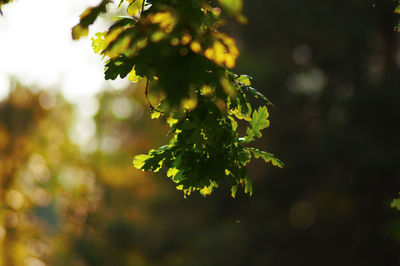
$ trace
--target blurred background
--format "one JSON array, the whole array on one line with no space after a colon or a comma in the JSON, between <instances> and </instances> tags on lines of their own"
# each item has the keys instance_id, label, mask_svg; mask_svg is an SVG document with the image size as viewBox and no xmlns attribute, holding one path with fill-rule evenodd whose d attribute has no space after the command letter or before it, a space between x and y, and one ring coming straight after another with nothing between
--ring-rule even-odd
<instances>
[{"instance_id":1,"label":"blurred background","mask_svg":"<svg viewBox=\"0 0 400 266\"><path fill-rule=\"evenodd\" d=\"M286 163L285 169L278 169L255 160L248 168L254 185L254 195L250 197L240 192L235 199L231 199L228 185L220 188L207 198L194 194L186 199L162 173L156 175L135 170L131 164L133 156L166 143L167 128L158 121L150 119L149 108L144 98L144 83L130 84L123 81L103 82L101 59L91 55L90 41L69 42L71 27L77 22L80 12L96 0L71 4L67 1L19 1L4 7L5 16L0 18L0 239L0 261L4 266L84 265L267 265L276 266L299 265L336 265L391 266L400 264L400 212L389 207L400 188L400 34L393 30L400 20L393 12L397 2L389 0L374 1L362 0L244 1L249 23L244 26L231 22L224 30L237 39L241 52L236 72L253 76L255 86L271 99L276 106L270 109L272 126L263 132L264 138L256 145L273 153ZM43 26L48 19L54 22L51 29Z\"/></svg>"}]
</instances>

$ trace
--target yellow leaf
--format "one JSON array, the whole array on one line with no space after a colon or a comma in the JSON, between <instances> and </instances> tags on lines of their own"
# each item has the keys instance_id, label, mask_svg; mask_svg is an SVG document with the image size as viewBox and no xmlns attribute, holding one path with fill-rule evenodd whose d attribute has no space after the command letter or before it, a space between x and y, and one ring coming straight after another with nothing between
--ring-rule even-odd
<instances>
[{"instance_id":1,"label":"yellow leaf","mask_svg":"<svg viewBox=\"0 0 400 266\"><path fill-rule=\"evenodd\" d=\"M72 36L73 40L77 40L88 35L88 28L83 26L79 24L74 27L73 26L72 32Z\"/></svg>"},{"instance_id":2,"label":"yellow leaf","mask_svg":"<svg viewBox=\"0 0 400 266\"><path fill-rule=\"evenodd\" d=\"M161 115L161 113L156 111L155 111L151 113L151 119L158 119Z\"/></svg>"},{"instance_id":3,"label":"yellow leaf","mask_svg":"<svg viewBox=\"0 0 400 266\"><path fill-rule=\"evenodd\" d=\"M202 188L200 191L201 195L206 196L211 194L213 187L211 184L210 186Z\"/></svg>"},{"instance_id":4,"label":"yellow leaf","mask_svg":"<svg viewBox=\"0 0 400 266\"><path fill-rule=\"evenodd\" d=\"M145 165L145 161L148 157L148 156L144 154L139 154L141 155L137 155L134 157L133 164L135 168L140 169Z\"/></svg>"},{"instance_id":5,"label":"yellow leaf","mask_svg":"<svg viewBox=\"0 0 400 266\"><path fill-rule=\"evenodd\" d=\"M167 176L169 177L173 177L180 171L176 168L169 168L167 172Z\"/></svg>"},{"instance_id":6,"label":"yellow leaf","mask_svg":"<svg viewBox=\"0 0 400 266\"><path fill-rule=\"evenodd\" d=\"M169 125L171 127L178 122L178 119L175 119L171 116L167 118L167 122Z\"/></svg>"},{"instance_id":7,"label":"yellow leaf","mask_svg":"<svg viewBox=\"0 0 400 266\"><path fill-rule=\"evenodd\" d=\"M134 66L130 72L128 77L129 81L137 83L140 78L140 76L137 76L136 73Z\"/></svg>"},{"instance_id":8,"label":"yellow leaf","mask_svg":"<svg viewBox=\"0 0 400 266\"><path fill-rule=\"evenodd\" d=\"M142 8L143 2L145 0L134 0L132 1L131 1L129 6L128 9L128 14L131 16L137 16L137 15Z\"/></svg>"}]
</instances>

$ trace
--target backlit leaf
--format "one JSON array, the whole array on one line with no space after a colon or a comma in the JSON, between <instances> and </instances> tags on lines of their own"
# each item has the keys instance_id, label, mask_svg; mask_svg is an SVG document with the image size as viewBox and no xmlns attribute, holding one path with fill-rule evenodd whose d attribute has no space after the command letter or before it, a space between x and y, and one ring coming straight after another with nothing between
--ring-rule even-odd
<instances>
[{"instance_id":1,"label":"backlit leaf","mask_svg":"<svg viewBox=\"0 0 400 266\"><path fill-rule=\"evenodd\" d=\"M267 119L269 116L266 105L258 108L258 110L254 110L252 115L252 119L250 122L251 130L255 137L260 138L261 138L262 134L261 134L260 130L267 128L269 125L269 120Z\"/></svg>"},{"instance_id":2,"label":"backlit leaf","mask_svg":"<svg viewBox=\"0 0 400 266\"><path fill-rule=\"evenodd\" d=\"M142 169L142 168L145 164L145 160L148 159L148 155L142 154L138 155L137 154L134 158L133 163L134 167L138 169Z\"/></svg>"},{"instance_id":3,"label":"backlit leaf","mask_svg":"<svg viewBox=\"0 0 400 266\"><path fill-rule=\"evenodd\" d=\"M231 194L232 198L235 198L236 197L237 189L238 186L237 185L233 185L231 188Z\"/></svg>"},{"instance_id":4,"label":"backlit leaf","mask_svg":"<svg viewBox=\"0 0 400 266\"><path fill-rule=\"evenodd\" d=\"M102 0L102 2L98 5L94 7L91 7L87 9L82 13L80 17L80 21L77 25L73 27L72 32L72 37L74 40L78 40L79 38L84 37L88 35L88 29L90 25L92 25L101 13L105 13L107 10L106 5L112 1L108 0Z\"/></svg>"},{"instance_id":5,"label":"backlit leaf","mask_svg":"<svg viewBox=\"0 0 400 266\"><path fill-rule=\"evenodd\" d=\"M270 162L275 166L282 168L284 167L284 163L282 162L278 159L272 154L255 148L247 148L247 150L251 151L256 159L261 157L266 163Z\"/></svg>"},{"instance_id":6,"label":"backlit leaf","mask_svg":"<svg viewBox=\"0 0 400 266\"><path fill-rule=\"evenodd\" d=\"M142 3L146 0L129 0L130 3L128 7L128 14L132 16L137 16L138 12L142 10L142 5L145 3Z\"/></svg>"}]
</instances>

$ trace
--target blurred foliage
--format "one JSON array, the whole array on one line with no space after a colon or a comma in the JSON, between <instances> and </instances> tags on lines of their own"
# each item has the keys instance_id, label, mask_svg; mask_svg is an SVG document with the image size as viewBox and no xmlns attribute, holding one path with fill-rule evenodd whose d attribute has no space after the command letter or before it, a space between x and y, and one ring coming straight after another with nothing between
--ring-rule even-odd
<instances>
[{"instance_id":1,"label":"blurred foliage","mask_svg":"<svg viewBox=\"0 0 400 266\"><path fill-rule=\"evenodd\" d=\"M139 250L125 250L117 244L122 241L118 235L119 224L127 223L130 227L138 223L143 224L148 218L143 210L154 198L159 187L141 171L132 168L128 158L132 153L140 151L153 144L153 139L161 139L168 132L153 120L145 119L144 102L135 90L127 90L122 93L104 93L99 99L100 110L95 117L97 124L97 132L94 137L95 149L88 154L70 140L71 130L76 113L72 105L66 103L61 96L48 91L33 92L16 83L12 91L7 99L0 103L0 175L1 179L0 202L0 265L12 266L25 265L108 265L120 258L118 265L135 265L129 261L144 260ZM91 258L86 241L93 247L104 248L116 254L108 254L104 262L92 264L102 258ZM109 227L105 233L110 235L110 242L104 242L96 232L102 232L105 227ZM133 202L143 202L138 206ZM84 239L90 235L89 241Z\"/></svg>"},{"instance_id":2,"label":"blurred foliage","mask_svg":"<svg viewBox=\"0 0 400 266\"><path fill-rule=\"evenodd\" d=\"M248 95L259 97L269 103L267 98L251 86L251 78L244 75L237 75L228 70L234 67L239 53L235 40L227 35L218 31L219 27L226 24L226 19L231 17L240 22L247 21L242 12L242 0L223 0L218 1L198 0L188 0L184 1L172 0L158 1L128 0L127 16L116 17L116 22L112 24L106 32L97 33L93 41L93 49L105 58L105 79L128 78L135 83L142 78L146 79L145 93L149 106L154 112L152 118L162 117L172 127L169 133L172 137L168 144L135 157L133 163L136 168L156 172L165 166L168 170L167 175L186 196L197 190L204 196L208 195L227 178L231 184L232 197L235 197L238 185L242 185L247 193L252 194L253 188L245 167L250 161L254 150L245 146L262 136L260 130L267 128L269 124L267 107L263 106L255 109L247 99ZM73 28L72 33L74 40L87 35L89 25L93 23L100 13L105 12L108 1L102 1L98 6L89 8L81 15L80 23ZM278 167L283 167L283 163L269 153L258 150L256 158L260 157ZM243 138L238 135L238 121L242 119L250 123ZM149 99L149 93L156 99L155 104ZM125 1L121 0L120 5Z\"/></svg>"},{"instance_id":3,"label":"blurred foliage","mask_svg":"<svg viewBox=\"0 0 400 266\"><path fill-rule=\"evenodd\" d=\"M260 140L259 146L277 150L287 164L283 170L263 167L257 162L247 167L254 183L254 196L249 198L238 192L235 201L222 193L214 193L205 199L195 194L184 200L165 179L153 177L130 167L131 155L144 152L150 148L166 142L167 128L148 118L148 105L144 94L145 81L139 81L137 90L132 88L120 93L107 93L100 97L99 113L95 116L97 145L93 153L83 153L72 143L67 145L64 164L92 171L95 177L94 196L87 192L88 201L97 203L95 210L82 211L89 203L80 204L80 198L59 184L58 164L50 164L57 153L46 154L45 147L28 141L21 151L31 149L32 153L16 159L15 168L30 170L30 156L37 154L44 158L46 167L53 173L46 183L57 183L52 187L42 188L54 196L48 207L36 206L19 186L14 185L2 190L1 259L7 258L10 265L43 265L38 260L48 265L269 265L277 266L296 265L354 265L375 266L400 264L400 213L390 206L400 187L399 159L400 155L400 101L399 80L400 69L398 32L392 31L398 17L392 18L397 1L313 0L284 2L278 0L258 1L244 4L245 13L249 15L249 23L244 29L239 25L227 25L224 30L236 39L241 52L237 66L237 72L253 73L258 79L253 81L277 106L268 110L274 117L273 130L265 133L267 137ZM20 135L7 132L25 132L25 139L33 140L48 132L36 130L35 124L26 123L28 117L46 117L54 111L37 107L11 119L8 111L1 112L1 143L15 143ZM69 110L62 120L60 116L51 123L71 125ZM14 153L1 151L0 165L3 170L3 159ZM30 177L24 187L34 187L36 179ZM38 221L24 227L27 215ZM34 155L32 162L44 162ZM10 98L1 106L11 106ZM67 173L75 181L74 171ZM68 130L60 126L65 137ZM396 199L392 207L399 206ZM20 199L23 194L23 208Z\"/></svg>"},{"instance_id":4,"label":"blurred foliage","mask_svg":"<svg viewBox=\"0 0 400 266\"><path fill-rule=\"evenodd\" d=\"M84 222L88 214L96 209L100 200L101 190L97 185L93 171L83 160L78 147L69 141L68 133L72 120L72 107L64 102L61 97L50 92L42 91L38 93L33 93L17 83L6 101L0 102L0 157L1 207L0 211L1 221L0 229L1 241L1 265L41 265L42 261L50 258L52 247L58 240L50 235L54 228L62 228L66 231L71 231L79 230L79 225Z\"/></svg>"}]
</instances>

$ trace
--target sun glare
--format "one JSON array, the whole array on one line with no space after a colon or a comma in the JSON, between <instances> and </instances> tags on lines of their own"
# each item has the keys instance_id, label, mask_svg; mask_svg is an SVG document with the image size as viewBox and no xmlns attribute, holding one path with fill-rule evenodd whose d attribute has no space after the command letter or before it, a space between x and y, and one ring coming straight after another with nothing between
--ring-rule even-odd
<instances>
[{"instance_id":1,"label":"sun glare","mask_svg":"<svg viewBox=\"0 0 400 266\"><path fill-rule=\"evenodd\" d=\"M121 82L105 82L103 72L104 68L99 56L92 52L90 37L79 41L73 41L71 37L71 28L78 22L80 14L89 6L96 5L99 1L87 0L76 1L54 0L44 0L30 1L18 0L3 7L4 14L0 19L0 99L6 97L10 88L9 77L14 78L26 86L36 86L47 89L60 89L66 98L74 102L82 96L92 96L100 91L107 84L112 87L122 86Z\"/></svg>"}]
</instances>

